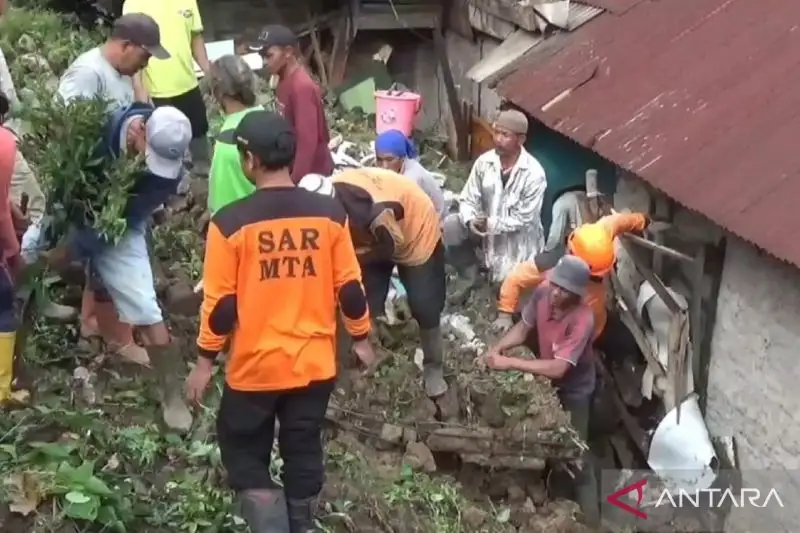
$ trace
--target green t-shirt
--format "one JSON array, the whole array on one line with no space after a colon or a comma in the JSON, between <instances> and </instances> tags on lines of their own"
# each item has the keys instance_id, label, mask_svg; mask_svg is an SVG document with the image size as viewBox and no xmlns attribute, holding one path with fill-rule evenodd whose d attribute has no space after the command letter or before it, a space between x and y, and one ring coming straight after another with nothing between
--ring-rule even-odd
<instances>
[{"instance_id":1,"label":"green t-shirt","mask_svg":"<svg viewBox=\"0 0 800 533\"><path fill-rule=\"evenodd\" d=\"M246 178L241 167L240 155L233 136L234 131L244 116L253 111L264 110L262 106L255 106L227 116L224 122L215 144L213 157L209 174L209 189L208 206L212 215L226 205L249 195L255 191L255 185Z\"/></svg>"}]
</instances>

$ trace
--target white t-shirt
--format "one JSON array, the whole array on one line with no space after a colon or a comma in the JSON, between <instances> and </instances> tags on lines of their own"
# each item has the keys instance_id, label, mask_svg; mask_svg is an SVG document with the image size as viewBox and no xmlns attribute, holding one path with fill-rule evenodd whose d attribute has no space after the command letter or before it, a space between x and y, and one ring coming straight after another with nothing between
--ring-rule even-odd
<instances>
[{"instance_id":1,"label":"white t-shirt","mask_svg":"<svg viewBox=\"0 0 800 533\"><path fill-rule=\"evenodd\" d=\"M100 95L112 102L112 106L109 111L129 105L134 101L134 94L132 80L129 76L121 75L103 56L98 46L82 54L70 65L61 77L58 88L59 95L67 102L78 97L91 98Z\"/></svg>"}]
</instances>

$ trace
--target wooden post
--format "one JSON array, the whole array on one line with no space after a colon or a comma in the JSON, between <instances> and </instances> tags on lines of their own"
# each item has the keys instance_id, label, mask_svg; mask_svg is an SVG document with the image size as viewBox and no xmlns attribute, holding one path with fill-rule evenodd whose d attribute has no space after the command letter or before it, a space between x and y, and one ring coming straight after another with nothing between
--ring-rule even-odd
<instances>
[{"instance_id":1,"label":"wooden post","mask_svg":"<svg viewBox=\"0 0 800 533\"><path fill-rule=\"evenodd\" d=\"M595 168L587 170L585 175L586 193L588 201L588 211L592 222L596 221L600 218L601 214L599 199L600 195L597 182L598 172Z\"/></svg>"},{"instance_id":2,"label":"wooden post","mask_svg":"<svg viewBox=\"0 0 800 533\"><path fill-rule=\"evenodd\" d=\"M443 79L447 96L448 104L457 138L457 152L454 157L460 161L468 159L469 155L468 151L462 151L467 146L468 128L467 122L462 115L462 109L449 61L447 51L446 44L443 32L442 17L440 16L435 29L433 31L434 49L437 56Z\"/></svg>"}]
</instances>

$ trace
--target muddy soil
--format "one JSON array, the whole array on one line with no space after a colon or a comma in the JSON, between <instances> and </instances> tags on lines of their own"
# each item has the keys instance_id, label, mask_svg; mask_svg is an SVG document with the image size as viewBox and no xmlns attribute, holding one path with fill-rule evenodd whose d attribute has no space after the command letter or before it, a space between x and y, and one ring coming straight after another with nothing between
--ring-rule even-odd
<instances>
[{"instance_id":1,"label":"muddy soil","mask_svg":"<svg viewBox=\"0 0 800 533\"><path fill-rule=\"evenodd\" d=\"M449 309L443 318L448 392L434 401L426 397L423 390L416 326L412 320L400 320L394 325L380 325L381 362L373 376L367 378L343 379L333 399L329 415L343 426L374 436L385 443L396 445L418 440L425 443L432 451L458 454L463 460L488 466L539 469L544 459L578 457L584 448L571 426L549 381L517 372L494 372L481 367L476 359L495 338L488 327L495 314L494 291L487 286L475 292L467 304L460 309Z\"/></svg>"}]
</instances>

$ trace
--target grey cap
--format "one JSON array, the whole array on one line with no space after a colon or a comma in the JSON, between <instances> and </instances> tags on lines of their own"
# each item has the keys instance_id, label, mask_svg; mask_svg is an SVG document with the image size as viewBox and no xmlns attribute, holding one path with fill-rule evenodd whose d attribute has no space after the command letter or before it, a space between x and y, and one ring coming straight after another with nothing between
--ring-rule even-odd
<instances>
[{"instance_id":1,"label":"grey cap","mask_svg":"<svg viewBox=\"0 0 800 533\"><path fill-rule=\"evenodd\" d=\"M561 258L553 269L549 272L548 279L551 283L569 292L582 297L590 280L591 275L589 266L585 261L574 255L566 255Z\"/></svg>"},{"instance_id":2,"label":"grey cap","mask_svg":"<svg viewBox=\"0 0 800 533\"><path fill-rule=\"evenodd\" d=\"M183 164L183 159L192 138L192 130L190 121L180 110L171 106L162 106L154 110L146 122L146 164L149 171L165 179L177 179L182 176Z\"/></svg>"},{"instance_id":3,"label":"grey cap","mask_svg":"<svg viewBox=\"0 0 800 533\"><path fill-rule=\"evenodd\" d=\"M158 59L169 59L170 55L161 44L159 26L153 18L143 13L128 13L118 18L114 23L111 35L111 39L125 40L130 42L145 49L154 57Z\"/></svg>"},{"instance_id":4,"label":"grey cap","mask_svg":"<svg viewBox=\"0 0 800 533\"><path fill-rule=\"evenodd\" d=\"M500 112L494 124L503 128L511 132L519 135L523 135L527 134L528 128L528 120L524 113L514 110L509 109Z\"/></svg>"}]
</instances>

